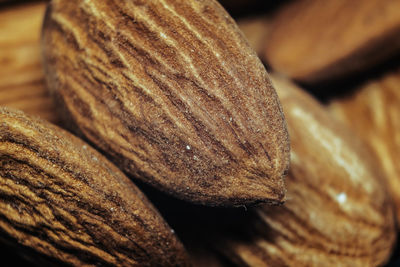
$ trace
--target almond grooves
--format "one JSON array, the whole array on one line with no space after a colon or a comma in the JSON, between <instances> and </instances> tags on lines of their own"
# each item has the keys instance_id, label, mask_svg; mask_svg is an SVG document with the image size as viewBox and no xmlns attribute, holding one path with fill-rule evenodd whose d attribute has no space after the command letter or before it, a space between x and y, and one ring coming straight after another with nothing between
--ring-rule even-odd
<instances>
[{"instance_id":1,"label":"almond grooves","mask_svg":"<svg viewBox=\"0 0 400 267\"><path fill-rule=\"evenodd\" d=\"M188 266L183 247L174 235L172 231L142 193L113 165L97 152L82 141L61 129L43 121L23 115L23 113L0 108L0 235L14 245L19 245L41 254L53 264L60 264L59 261L76 266Z\"/></svg>"},{"instance_id":2,"label":"almond grooves","mask_svg":"<svg viewBox=\"0 0 400 267\"><path fill-rule=\"evenodd\" d=\"M360 87L354 95L341 99L337 99L331 103L330 107L333 114L348 126L373 149L376 154L382 169L385 173L387 178L392 197L396 205L398 222L400 222L400 167L398 163L400 156L400 109L399 105L400 101L400 69L384 75L381 78L369 81Z\"/></svg>"},{"instance_id":3,"label":"almond grooves","mask_svg":"<svg viewBox=\"0 0 400 267\"><path fill-rule=\"evenodd\" d=\"M64 112L72 129L81 134L107 154L119 166L128 173L164 191L189 201L216 206L227 206L265 202L274 204L283 203L285 194L283 177L288 167L289 157L289 145L286 127L279 101L263 66L232 19L216 1L173 0L123 1L78 1L54 0L49 6L45 20L42 43L47 83Z\"/></svg>"},{"instance_id":4,"label":"almond grooves","mask_svg":"<svg viewBox=\"0 0 400 267\"><path fill-rule=\"evenodd\" d=\"M266 206L252 209L250 218L238 228L236 232L226 232L224 237L214 244L215 248L225 254L231 261L241 266L381 266L388 260L395 241L395 233L393 212L390 200L385 192L376 160L364 148L364 144L360 142L342 125L334 120L323 107L305 93L287 81L275 76L273 82L282 102L291 138L291 165L287 179L287 200L284 206L278 207Z\"/></svg>"}]
</instances>

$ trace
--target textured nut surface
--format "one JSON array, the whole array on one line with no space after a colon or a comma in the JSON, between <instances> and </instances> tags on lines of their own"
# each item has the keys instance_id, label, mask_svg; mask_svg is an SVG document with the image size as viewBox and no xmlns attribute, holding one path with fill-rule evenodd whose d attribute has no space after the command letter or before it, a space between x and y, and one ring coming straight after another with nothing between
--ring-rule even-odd
<instances>
[{"instance_id":1,"label":"textured nut surface","mask_svg":"<svg viewBox=\"0 0 400 267\"><path fill-rule=\"evenodd\" d=\"M388 260L395 241L394 217L391 203L382 184L379 169L362 144L344 126L334 120L325 109L309 96L287 81L274 77L273 82L281 100L287 121L291 140L291 165L287 179L287 202L282 207L270 207L266 206L252 209L247 222L242 224L236 233L227 234L224 242L216 242L216 247L239 265L251 266L380 266Z\"/></svg>"},{"instance_id":2,"label":"textured nut surface","mask_svg":"<svg viewBox=\"0 0 400 267\"><path fill-rule=\"evenodd\" d=\"M52 122L59 122L58 117L52 100L47 89L45 87L43 68L41 64L40 49L40 32L43 18L45 11L45 3L36 3L19 6L14 6L0 10L0 105L20 109L29 114L37 115Z\"/></svg>"},{"instance_id":3,"label":"textured nut surface","mask_svg":"<svg viewBox=\"0 0 400 267\"><path fill-rule=\"evenodd\" d=\"M28 248L44 255L49 259L79 266L93 265L100 266L118 265L123 266L187 266L184 249L168 226L146 198L126 176L100 154L82 141L63 130L46 122L29 117L20 112L0 108L0 233L8 242Z\"/></svg>"},{"instance_id":4,"label":"textured nut surface","mask_svg":"<svg viewBox=\"0 0 400 267\"><path fill-rule=\"evenodd\" d=\"M386 74L381 78L369 81L357 89L356 93L351 96L333 101L330 105L330 109L335 116L355 131L358 136L364 140L366 144L370 145L377 155L380 165L385 172L391 194L397 206L397 218L400 223L400 165L397 163L400 158L400 69L396 71Z\"/></svg>"},{"instance_id":5,"label":"textured nut surface","mask_svg":"<svg viewBox=\"0 0 400 267\"><path fill-rule=\"evenodd\" d=\"M374 0L354 1L350 4L345 0L326 1L312 0L293 1L281 10L272 22L271 29L265 50L265 56L267 60L275 70L302 82L318 82L365 70L386 59L400 50L400 1L386 0Z\"/></svg>"},{"instance_id":6,"label":"textured nut surface","mask_svg":"<svg viewBox=\"0 0 400 267\"><path fill-rule=\"evenodd\" d=\"M125 1L75 1L57 0L50 3L44 25L43 40L43 51L48 85L69 117L73 129L84 134L88 139L106 153L125 171L160 189L186 200L209 205L230 205L251 204L261 202L280 203L284 201L285 189L282 177L288 168L289 156L289 145L286 127L279 101L263 66L232 19L216 1L173 0Z\"/></svg>"}]
</instances>

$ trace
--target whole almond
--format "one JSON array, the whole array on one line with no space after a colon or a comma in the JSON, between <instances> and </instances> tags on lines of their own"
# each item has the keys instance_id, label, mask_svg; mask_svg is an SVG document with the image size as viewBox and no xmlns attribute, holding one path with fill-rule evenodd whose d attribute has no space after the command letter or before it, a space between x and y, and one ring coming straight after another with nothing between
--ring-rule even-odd
<instances>
[{"instance_id":1,"label":"whole almond","mask_svg":"<svg viewBox=\"0 0 400 267\"><path fill-rule=\"evenodd\" d=\"M400 120L399 116L400 112L400 69L378 78L367 82L356 90L355 94L344 98L339 98L335 100L330 104L330 108L333 114L340 120L350 127L367 145L371 147L376 154L381 167L385 172L391 195L396 204L397 216L398 222L400 222L400 166L397 161L400 157Z\"/></svg>"},{"instance_id":2,"label":"whole almond","mask_svg":"<svg viewBox=\"0 0 400 267\"><path fill-rule=\"evenodd\" d=\"M349 75L366 70L398 53L400 49L400 1L386 0L372 0L354 1L350 4L345 0L326 1L312 0L298 0L290 3L282 8L271 22L271 28L265 46L265 57L272 68L296 80L309 83L321 82Z\"/></svg>"},{"instance_id":3,"label":"whole almond","mask_svg":"<svg viewBox=\"0 0 400 267\"><path fill-rule=\"evenodd\" d=\"M232 19L216 1L175 0L121 1L78 1L56 0L49 5L43 28L43 52L47 82L68 119L71 128L84 136L103 151L126 172L164 191L186 200L198 203L216 206L228 206L264 202L277 204L284 202L285 190L283 177L288 167L289 157L289 145L286 126L279 101L263 66Z\"/></svg>"},{"instance_id":4,"label":"whole almond","mask_svg":"<svg viewBox=\"0 0 400 267\"><path fill-rule=\"evenodd\" d=\"M318 103L288 81L275 77L273 82L282 102L291 138L291 165L287 179L287 200L284 206L278 207L263 206L251 210L246 221L240 225L236 232L229 232L218 241L214 241L215 248L221 251L232 261L243 266L381 266L388 260L396 237L392 206L381 180L382 178L374 158L370 158L362 143L343 125L338 122Z\"/></svg>"},{"instance_id":5,"label":"whole almond","mask_svg":"<svg viewBox=\"0 0 400 267\"><path fill-rule=\"evenodd\" d=\"M0 108L0 227L3 239L12 244L24 247L28 250L44 255L44 258L57 265L61 262L77 266L188 266L183 247L171 230L147 199L126 176L100 154L82 141L63 130L44 121L29 117L20 112Z\"/></svg>"},{"instance_id":6,"label":"whole almond","mask_svg":"<svg viewBox=\"0 0 400 267\"><path fill-rule=\"evenodd\" d=\"M0 105L19 109L29 114L37 115L54 123L59 122L56 110L53 102L48 91L45 86L44 76L40 53L40 39L41 27L46 5L45 3L32 3L19 6L11 6L1 10L0 11Z\"/></svg>"}]
</instances>

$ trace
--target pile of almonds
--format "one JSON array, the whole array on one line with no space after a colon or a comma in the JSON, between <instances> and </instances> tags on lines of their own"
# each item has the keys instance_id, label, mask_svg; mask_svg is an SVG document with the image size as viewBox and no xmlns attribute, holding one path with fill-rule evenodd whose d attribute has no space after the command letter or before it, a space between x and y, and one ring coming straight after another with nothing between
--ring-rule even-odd
<instances>
[{"instance_id":1,"label":"pile of almonds","mask_svg":"<svg viewBox=\"0 0 400 267\"><path fill-rule=\"evenodd\" d=\"M142 0L73 0L30 1L0 0L0 256L14 265L57 266L298 266L397 266L399 254L396 247L400 207L400 169L396 161L400 154L400 2L387 0L343 1L294 0L290 1Z\"/></svg>"}]
</instances>

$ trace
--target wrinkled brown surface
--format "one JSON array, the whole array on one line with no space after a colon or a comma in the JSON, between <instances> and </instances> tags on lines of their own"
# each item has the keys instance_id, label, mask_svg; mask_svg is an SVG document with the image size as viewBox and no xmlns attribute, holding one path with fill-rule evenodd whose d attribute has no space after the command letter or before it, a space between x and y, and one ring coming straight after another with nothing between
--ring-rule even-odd
<instances>
[{"instance_id":1,"label":"wrinkled brown surface","mask_svg":"<svg viewBox=\"0 0 400 267\"><path fill-rule=\"evenodd\" d=\"M400 50L400 1L394 0L375 0L353 1L340 0L330 1L308 0L301 0L290 3L280 11L272 22L270 34L265 49L265 56L269 64L277 71L302 82L318 82L365 70L381 62Z\"/></svg>"},{"instance_id":2,"label":"wrinkled brown surface","mask_svg":"<svg viewBox=\"0 0 400 267\"><path fill-rule=\"evenodd\" d=\"M330 107L333 114L350 127L358 136L364 140L366 144L370 145L378 157L381 168L385 171L389 186L389 190L397 206L397 217L400 222L400 165L397 163L400 158L400 69L378 79L370 81L359 88L355 94L346 98L336 100L331 103Z\"/></svg>"},{"instance_id":3,"label":"wrinkled brown surface","mask_svg":"<svg viewBox=\"0 0 400 267\"><path fill-rule=\"evenodd\" d=\"M50 259L78 266L94 265L99 266L187 266L184 249L171 230L143 194L113 165L97 152L82 141L61 129L40 120L28 117L21 112L0 108L0 233L10 243L28 248L46 256Z\"/></svg>"},{"instance_id":4,"label":"wrinkled brown surface","mask_svg":"<svg viewBox=\"0 0 400 267\"><path fill-rule=\"evenodd\" d=\"M23 6L11 7L0 11L0 105L20 109L30 114L37 115L52 122L59 122L58 117L52 100L45 86L43 68L41 64L40 49L40 31L45 10L45 3L39 3L35 4L28 4Z\"/></svg>"},{"instance_id":5,"label":"wrinkled brown surface","mask_svg":"<svg viewBox=\"0 0 400 267\"><path fill-rule=\"evenodd\" d=\"M87 1L81 2L57 0L50 4L44 27L43 48L48 84L67 113L73 130L83 133L87 138L105 152L126 172L162 190L188 201L216 206L227 206L265 202L276 204L284 202L285 190L283 177L288 167L289 157L289 145L285 122L278 99L263 66L229 15L214 1L175 0L149 1Z\"/></svg>"},{"instance_id":6,"label":"wrinkled brown surface","mask_svg":"<svg viewBox=\"0 0 400 267\"><path fill-rule=\"evenodd\" d=\"M288 81L275 77L272 81L281 99L291 138L291 165L287 179L287 202L282 207L270 207L266 206L250 210L246 221L235 231L228 232L223 239L215 242L215 247L224 253L232 261L242 266L373 266L384 264L389 258L396 236L392 206L381 180L378 165L361 143L342 125L334 120L322 106Z\"/></svg>"}]
</instances>

